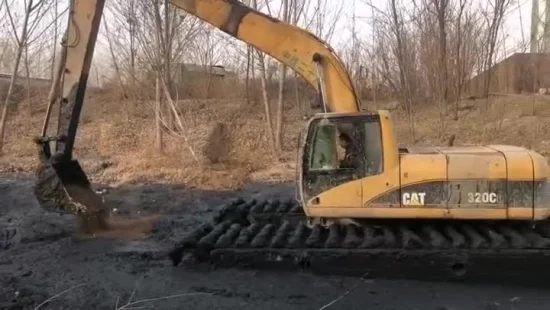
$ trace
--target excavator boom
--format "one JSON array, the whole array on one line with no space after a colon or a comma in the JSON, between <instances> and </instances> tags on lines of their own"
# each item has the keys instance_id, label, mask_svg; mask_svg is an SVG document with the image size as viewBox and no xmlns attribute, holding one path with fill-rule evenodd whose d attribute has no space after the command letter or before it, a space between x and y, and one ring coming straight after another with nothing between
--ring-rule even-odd
<instances>
[{"instance_id":1,"label":"excavator boom","mask_svg":"<svg viewBox=\"0 0 550 310\"><path fill-rule=\"evenodd\" d=\"M108 226L103 219L107 211L99 196L90 189L90 183L78 162L72 158L72 154L84 100L87 82L96 42L106 0L75 1L71 0L66 33L63 41L58 73L54 81L41 137L34 138L38 148L41 163L37 173L39 177L35 189L35 193L41 205L46 209L73 213L81 215L83 222L91 230ZM360 105L356 97L352 82L344 67L333 50L323 41L306 31L280 21L250 8L235 0L169 0L171 4L182 9L279 60L302 76L310 85L323 94L324 109L329 112L358 112ZM59 108L59 117L57 123L57 134L52 137L47 135L51 113L56 102ZM56 146L54 152L50 147L53 140Z\"/></svg>"},{"instance_id":2,"label":"excavator boom","mask_svg":"<svg viewBox=\"0 0 550 310\"><path fill-rule=\"evenodd\" d=\"M87 1L71 1L68 17L68 25L62 44L62 50L57 73L50 94L49 102L41 136L33 140L37 143L40 162L37 172L38 179L34 191L41 206L45 209L77 214L80 220L80 228L82 232L91 233L95 231L108 229L107 221L108 211L101 198L90 188L90 183L78 162L72 158L73 150L81 112L83 105L90 68L103 11L105 0L91 0ZM53 136L47 136L49 124L55 103L59 109L57 124L57 134ZM55 142L55 149L52 153L51 141Z\"/></svg>"}]
</instances>

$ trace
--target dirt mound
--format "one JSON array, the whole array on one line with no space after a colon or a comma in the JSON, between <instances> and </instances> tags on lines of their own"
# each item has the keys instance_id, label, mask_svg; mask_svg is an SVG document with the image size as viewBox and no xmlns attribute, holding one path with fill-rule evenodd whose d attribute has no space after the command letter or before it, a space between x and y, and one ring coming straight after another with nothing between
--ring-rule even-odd
<instances>
[{"instance_id":1,"label":"dirt mound","mask_svg":"<svg viewBox=\"0 0 550 310\"><path fill-rule=\"evenodd\" d=\"M213 128L207 139L206 145L203 150L203 156L206 157L211 164L223 163L227 160L230 154L230 143L228 143L231 139L231 134L230 129L228 124L222 123L216 123Z\"/></svg>"}]
</instances>

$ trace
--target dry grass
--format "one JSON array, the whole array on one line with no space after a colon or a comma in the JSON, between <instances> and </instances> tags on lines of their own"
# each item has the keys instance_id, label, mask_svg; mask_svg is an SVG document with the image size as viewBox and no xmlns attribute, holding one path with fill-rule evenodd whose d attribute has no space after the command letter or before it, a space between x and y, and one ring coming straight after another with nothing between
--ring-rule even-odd
<instances>
[{"instance_id":1,"label":"dry grass","mask_svg":"<svg viewBox=\"0 0 550 310\"><path fill-rule=\"evenodd\" d=\"M178 107L181 111L188 143L180 136L170 134L166 135L164 141L165 149L163 155L154 150L154 123L152 109L146 101L133 104L126 102L115 103L104 98L91 96L86 103L76 144L75 154L92 181L112 184L160 182L165 183L182 183L188 186L207 188L238 188L247 181L286 180L293 178L292 167L285 163L286 159L295 157L293 149L297 142L298 127L302 123L293 111L287 111L288 117L285 123L287 133L284 138L285 149L282 162L277 161L272 152L265 134L266 128L262 107L255 108L245 107L243 102L212 100L207 101L185 100L178 102ZM11 117L8 127L9 134L5 147L5 155L0 158L0 170L17 171L30 171L35 163L36 151L31 139L41 127L45 106L40 106L33 112L34 116L29 118L27 111L23 111ZM191 154L190 148L200 155L207 144L207 138L217 123L226 123L230 129L231 137L228 157L223 163L212 165L201 155L199 165Z\"/></svg>"},{"instance_id":2,"label":"dry grass","mask_svg":"<svg viewBox=\"0 0 550 310\"><path fill-rule=\"evenodd\" d=\"M166 135L164 154L158 154L154 149L152 108L145 102L118 102L104 96L92 95L88 98L83 116L75 152L92 181L112 184L157 182L185 184L186 186L215 189L235 189L249 181L288 181L294 179L297 137L304 121L297 109L289 108L286 112L283 161L277 161L274 157L265 134L266 130L263 107L246 107L244 102L214 100L204 101L190 100L178 101L178 107L182 113L189 145L180 136ZM393 112L399 142L403 144L444 145L450 135L456 134L455 145L476 144L510 144L528 147L545 154L550 153L550 143L548 138L550 130L550 98L545 96L518 96L492 97L489 102L488 111L484 113L485 100L461 102L460 120L454 121L450 115L444 115L441 123L439 109L433 106L420 109L415 114L416 141L412 141L406 116L402 111ZM35 163L35 149L31 139L41 127L45 107L34 100L35 108L32 118L25 110L10 118L4 156L0 157L0 171L30 171ZM207 138L217 123L225 123L230 130L231 136L227 159L223 163L211 164L201 155L199 165L189 151L189 147L200 155L207 142Z\"/></svg>"},{"instance_id":3,"label":"dry grass","mask_svg":"<svg viewBox=\"0 0 550 310\"><path fill-rule=\"evenodd\" d=\"M394 119L397 127L398 139L402 144L435 145L445 145L450 135L457 135L454 145L499 144L506 144L522 146L539 152L544 155L550 154L550 96L534 95L509 95L507 96L497 96L489 98L487 111L485 111L487 100L466 100L460 103L459 119L456 121L452 119L452 113L443 116L443 124L440 120L439 108L435 107L426 108L416 113L415 118L415 135L416 141L413 141L404 112L394 112Z\"/></svg>"}]
</instances>

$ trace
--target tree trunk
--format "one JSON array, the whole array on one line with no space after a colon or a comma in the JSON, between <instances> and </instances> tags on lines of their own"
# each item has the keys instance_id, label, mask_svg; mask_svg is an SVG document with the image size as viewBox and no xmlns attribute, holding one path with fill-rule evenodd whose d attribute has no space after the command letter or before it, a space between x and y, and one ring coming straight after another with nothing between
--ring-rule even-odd
<instances>
[{"instance_id":1,"label":"tree trunk","mask_svg":"<svg viewBox=\"0 0 550 310\"><path fill-rule=\"evenodd\" d=\"M250 94L250 75L251 67L250 65L252 52L251 54L251 48L249 45L247 48L247 58L246 75L245 80L246 98L247 106L249 106L251 105Z\"/></svg>"},{"instance_id":2,"label":"tree trunk","mask_svg":"<svg viewBox=\"0 0 550 310\"><path fill-rule=\"evenodd\" d=\"M58 0L53 0L55 1L54 6L54 12L56 19L54 29L53 48L52 63L51 61L52 66L51 67L50 78L53 82L55 74L55 63L57 51L57 45L58 27L58 23L57 19L58 13Z\"/></svg>"},{"instance_id":3,"label":"tree trunk","mask_svg":"<svg viewBox=\"0 0 550 310\"><path fill-rule=\"evenodd\" d=\"M136 60L136 37L137 35L136 26L135 1L131 1L130 6L129 32L130 38L130 69L131 79L132 91L134 95L134 99L137 99L137 93L136 95L137 90L136 83L136 68L135 64Z\"/></svg>"},{"instance_id":4,"label":"tree trunk","mask_svg":"<svg viewBox=\"0 0 550 310\"><path fill-rule=\"evenodd\" d=\"M14 67L10 81L4 104L0 121L0 155L2 154L4 142L5 132L10 101L17 79L18 72L23 50L27 41L28 22L31 11L33 1L30 0L27 7L22 28L22 32L18 46Z\"/></svg>"},{"instance_id":5,"label":"tree trunk","mask_svg":"<svg viewBox=\"0 0 550 310\"><path fill-rule=\"evenodd\" d=\"M267 87L267 78L265 66L265 57L262 55L260 55L260 76L262 89L262 93L264 104L266 119L267 131L268 137L270 141L273 152L277 152L277 149L275 141L273 126L271 116L271 110L269 97Z\"/></svg>"},{"instance_id":6,"label":"tree trunk","mask_svg":"<svg viewBox=\"0 0 550 310\"><path fill-rule=\"evenodd\" d=\"M169 6L169 0L164 0L164 16L165 20L164 31L164 69L164 80L169 93L172 99L173 93L171 74L171 39L170 41L171 33L171 26ZM169 129L175 129L173 112L168 105L166 106L166 113L167 117L166 124Z\"/></svg>"},{"instance_id":7,"label":"tree trunk","mask_svg":"<svg viewBox=\"0 0 550 310\"><path fill-rule=\"evenodd\" d=\"M284 97L284 85L286 77L286 66L280 64L280 70L279 85L278 96L277 111L276 118L275 141L275 146L279 153L282 151L283 126L283 119Z\"/></svg>"},{"instance_id":8,"label":"tree trunk","mask_svg":"<svg viewBox=\"0 0 550 310\"><path fill-rule=\"evenodd\" d=\"M104 23L107 36L108 44L114 67L117 77L119 85L121 89L123 99L127 99L128 97L125 88L124 84L123 84L121 71L118 64L118 61L115 54L110 37L111 36L107 20L105 20Z\"/></svg>"},{"instance_id":9,"label":"tree trunk","mask_svg":"<svg viewBox=\"0 0 550 310\"><path fill-rule=\"evenodd\" d=\"M446 22L447 8L448 4L448 0L440 0L437 8L438 12L439 39L439 55L440 83L442 83L440 88L441 90L441 99L446 108L448 91L447 82L448 77L447 62L447 41Z\"/></svg>"},{"instance_id":10,"label":"tree trunk","mask_svg":"<svg viewBox=\"0 0 550 310\"><path fill-rule=\"evenodd\" d=\"M31 90L31 82L29 65L28 52L28 46L26 46L25 49L25 69L27 84L27 91L28 111L28 116L32 118L32 100L31 95L32 97Z\"/></svg>"},{"instance_id":11,"label":"tree trunk","mask_svg":"<svg viewBox=\"0 0 550 310\"><path fill-rule=\"evenodd\" d=\"M301 115L305 115L305 108L300 98L299 91L299 84L298 79L299 77L297 73L295 71L294 78L294 84L295 96L296 104L299 108L301 113Z\"/></svg>"},{"instance_id":12,"label":"tree trunk","mask_svg":"<svg viewBox=\"0 0 550 310\"><path fill-rule=\"evenodd\" d=\"M391 0L390 9L391 7L391 17L392 19L397 46L397 52L396 53L399 70L399 78L401 86L404 92L403 95L406 105L409 127L412 138L414 144L416 139L415 134L413 108L413 101L411 87L408 77L408 72L405 67L406 66L405 55L406 52L403 40L402 21L398 12L397 7L396 0Z\"/></svg>"},{"instance_id":13,"label":"tree trunk","mask_svg":"<svg viewBox=\"0 0 550 310\"><path fill-rule=\"evenodd\" d=\"M155 17L155 27L156 47L157 51L155 55L156 62L154 66L156 80L155 103L155 129L156 137L155 142L156 148L159 152L163 153L163 141L162 112L163 105L162 104L162 93L161 84L162 70L166 68L166 64L163 64L162 46L166 46L162 37L162 24L160 14L160 4L159 0L154 1L155 9L154 7Z\"/></svg>"},{"instance_id":14,"label":"tree trunk","mask_svg":"<svg viewBox=\"0 0 550 310\"><path fill-rule=\"evenodd\" d=\"M462 41L462 36L459 35L457 39L456 54L456 67L455 69L457 74L456 83L456 88L454 114L453 118L455 121L459 119L459 103L462 91L463 81L463 72L462 68L463 59L462 61L463 55L461 55ZM459 11L457 19L457 33L461 34L462 22L462 18L465 6L466 6L467 0L461 0L459 6Z\"/></svg>"},{"instance_id":15,"label":"tree trunk","mask_svg":"<svg viewBox=\"0 0 550 310\"><path fill-rule=\"evenodd\" d=\"M161 81L160 76L160 72L156 72L156 77L155 108L155 145L157 150L162 153L163 151L163 140L162 125L161 118L162 98Z\"/></svg>"},{"instance_id":16,"label":"tree trunk","mask_svg":"<svg viewBox=\"0 0 550 310\"><path fill-rule=\"evenodd\" d=\"M279 83L278 98L276 119L275 138L275 146L278 152L279 152L278 156L280 156L282 151L283 127L283 121L284 99L284 95L286 75L286 66L283 64L279 64ZM290 22L289 5L288 0L283 0L283 21Z\"/></svg>"}]
</instances>

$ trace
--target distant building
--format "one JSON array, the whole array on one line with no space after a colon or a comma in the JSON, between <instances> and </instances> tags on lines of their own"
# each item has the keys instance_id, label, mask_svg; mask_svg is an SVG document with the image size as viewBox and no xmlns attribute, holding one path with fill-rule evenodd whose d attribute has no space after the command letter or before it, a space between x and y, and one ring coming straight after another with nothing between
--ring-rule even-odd
<instances>
[{"instance_id":1,"label":"distant building","mask_svg":"<svg viewBox=\"0 0 550 310\"><path fill-rule=\"evenodd\" d=\"M237 76L235 72L229 71L224 68L224 66L216 65L209 65L211 66L186 63L176 63L171 65L171 72L173 85L178 92L180 96L184 97L190 95L196 95L209 93L213 90L223 88L222 86L228 82L233 80ZM150 71L143 71L138 75L142 82L149 81L154 85L154 72Z\"/></svg>"},{"instance_id":2,"label":"distant building","mask_svg":"<svg viewBox=\"0 0 550 310\"><path fill-rule=\"evenodd\" d=\"M516 94L529 93L546 92L546 89L550 89L550 53L516 53L498 63L488 70L484 71L467 82L464 88L464 92L471 96L484 96L487 83L489 83L489 93Z\"/></svg>"},{"instance_id":3,"label":"distant building","mask_svg":"<svg viewBox=\"0 0 550 310\"><path fill-rule=\"evenodd\" d=\"M228 71L222 66L216 65L204 66L206 65L188 64L182 63L184 64L177 64L171 68L173 76L174 85L178 92L181 96L188 96L210 98L219 97L224 95L224 89L233 81L236 76L234 72Z\"/></svg>"},{"instance_id":4,"label":"distant building","mask_svg":"<svg viewBox=\"0 0 550 310\"><path fill-rule=\"evenodd\" d=\"M171 69L173 76L173 83L183 83L195 81L200 80L205 80L209 79L211 83L212 82L218 82L230 77L235 77L235 73L225 70L224 66L216 65L212 65L208 66L204 65L190 64L183 63L181 64L174 64Z\"/></svg>"},{"instance_id":5,"label":"distant building","mask_svg":"<svg viewBox=\"0 0 550 310\"><path fill-rule=\"evenodd\" d=\"M30 77L31 87L48 87L52 84L50 79L40 78L36 78ZM4 73L0 73L0 83L5 84L9 84L12 75L10 74ZM27 85L27 80L26 76L22 76L20 74L17 78L17 83L22 85L24 87L28 86Z\"/></svg>"}]
</instances>

